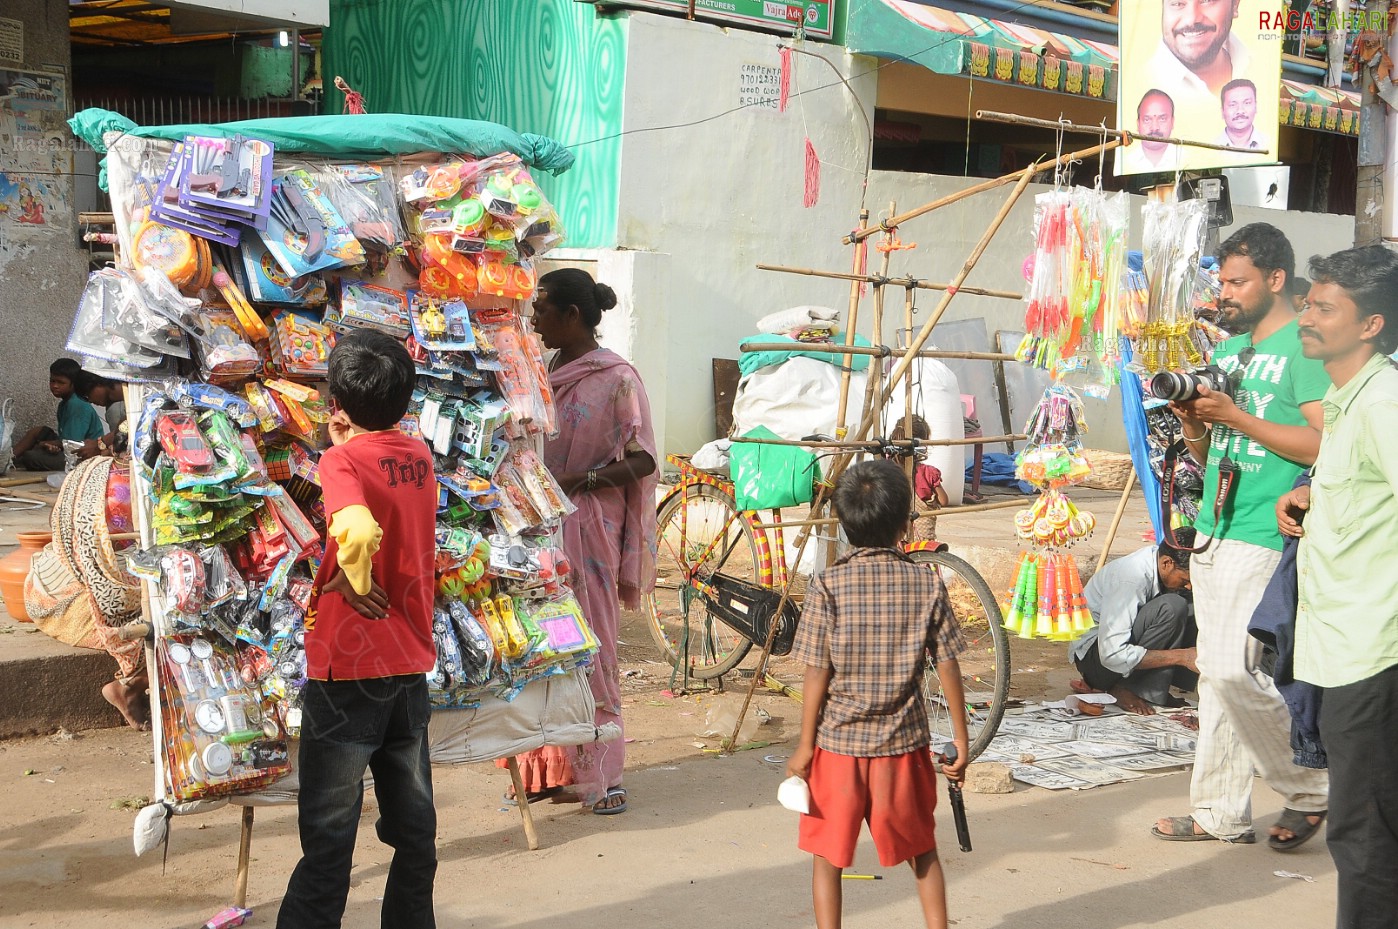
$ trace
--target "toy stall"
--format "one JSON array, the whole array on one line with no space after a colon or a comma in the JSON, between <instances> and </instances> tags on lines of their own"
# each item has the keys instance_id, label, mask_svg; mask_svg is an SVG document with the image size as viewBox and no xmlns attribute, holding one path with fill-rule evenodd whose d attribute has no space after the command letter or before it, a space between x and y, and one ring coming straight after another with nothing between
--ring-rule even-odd
<instances>
[{"instance_id":1,"label":"toy stall","mask_svg":"<svg viewBox=\"0 0 1398 929\"><path fill-rule=\"evenodd\" d=\"M137 817L137 853L161 842L170 814L201 811L226 801L245 806L236 905L244 904L253 805L296 800L294 763L305 671L302 627L326 531L316 464L328 441L327 357L338 335L368 326L402 339L417 365L418 387L400 428L431 446L436 473L397 475L404 481L436 480L439 492L431 736L433 762L451 764L509 758L517 793L524 793L512 755L546 745L572 745L617 738L616 726L596 727L586 668L598 646L571 592L560 523L573 507L542 461L542 443L555 429L555 413L541 350L522 315L536 285L535 262L563 240L564 224L530 172L567 170L574 156L555 142L477 121L360 115L261 120L214 126L137 127L115 113L87 110L73 118L74 130L106 153L118 262L89 276L67 344L88 370L126 382L136 542L124 553L131 572L143 580L158 801ZM538 847L527 805L520 805L529 846Z\"/></svg>"}]
</instances>

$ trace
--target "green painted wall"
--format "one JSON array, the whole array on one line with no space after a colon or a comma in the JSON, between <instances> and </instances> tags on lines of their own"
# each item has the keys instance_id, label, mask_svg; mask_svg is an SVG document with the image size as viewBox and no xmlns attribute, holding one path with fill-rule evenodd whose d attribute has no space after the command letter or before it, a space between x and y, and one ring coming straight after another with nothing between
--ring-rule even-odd
<instances>
[{"instance_id":1,"label":"green painted wall","mask_svg":"<svg viewBox=\"0 0 1398 929\"><path fill-rule=\"evenodd\" d=\"M331 0L331 20L323 39L326 112L340 112L343 98L332 84L338 74L363 95L369 112L397 112L491 120L519 130L547 135L574 148L578 160L572 169L556 179L541 172L538 180L561 211L569 247L608 247L616 245L622 117L627 18L598 16L593 6L568 0Z\"/></svg>"}]
</instances>

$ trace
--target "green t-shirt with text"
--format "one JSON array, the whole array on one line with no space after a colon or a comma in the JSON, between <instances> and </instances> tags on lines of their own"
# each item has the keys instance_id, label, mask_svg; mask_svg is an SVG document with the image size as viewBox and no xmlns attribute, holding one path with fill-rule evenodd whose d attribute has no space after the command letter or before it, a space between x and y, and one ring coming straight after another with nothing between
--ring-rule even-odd
<instances>
[{"instance_id":1,"label":"green t-shirt with text","mask_svg":"<svg viewBox=\"0 0 1398 929\"><path fill-rule=\"evenodd\" d=\"M1280 551L1282 543L1275 516L1275 501L1290 490L1305 466L1273 453L1241 432L1216 426L1212 430L1199 517L1194 526L1201 536L1240 541ZM1320 361L1303 357L1295 319L1255 346L1255 353L1244 371L1237 399L1242 409L1263 420L1280 425L1299 426L1307 423L1299 408L1304 403L1322 400L1331 382ZM1215 349L1212 363L1231 373L1239 367L1239 354L1252 343L1248 333L1221 342ZM1238 467L1232 490L1215 528L1214 509L1219 477L1219 463L1225 453Z\"/></svg>"}]
</instances>

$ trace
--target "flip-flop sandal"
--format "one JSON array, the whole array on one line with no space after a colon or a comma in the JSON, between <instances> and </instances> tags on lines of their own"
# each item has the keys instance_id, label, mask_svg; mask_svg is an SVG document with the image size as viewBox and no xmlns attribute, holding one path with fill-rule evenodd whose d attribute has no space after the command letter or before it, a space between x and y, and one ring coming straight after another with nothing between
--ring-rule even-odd
<instances>
[{"instance_id":1,"label":"flip-flop sandal","mask_svg":"<svg viewBox=\"0 0 1398 929\"><path fill-rule=\"evenodd\" d=\"M1287 853L1297 848L1314 836L1324 822L1328 811L1303 812L1285 808L1274 826L1290 831L1294 836L1290 839L1282 839L1274 835L1269 836L1268 844L1271 849ZM1308 821L1308 816L1319 816L1319 821L1313 824Z\"/></svg>"},{"instance_id":2,"label":"flip-flop sandal","mask_svg":"<svg viewBox=\"0 0 1398 929\"><path fill-rule=\"evenodd\" d=\"M1192 842L1197 841L1222 841L1232 844L1253 844L1256 840L1255 832L1250 830L1233 839L1222 839L1206 832L1201 834L1194 831L1195 822L1192 816L1168 817L1169 831L1161 831L1158 826L1152 826L1151 835L1166 841Z\"/></svg>"},{"instance_id":3,"label":"flip-flop sandal","mask_svg":"<svg viewBox=\"0 0 1398 929\"><path fill-rule=\"evenodd\" d=\"M597 815L614 815L626 812L628 808L626 788L615 787L609 789L600 803L618 796L622 798L622 802L618 805L605 807L593 806L593 813Z\"/></svg>"},{"instance_id":4,"label":"flip-flop sandal","mask_svg":"<svg viewBox=\"0 0 1398 929\"><path fill-rule=\"evenodd\" d=\"M525 796L528 803L532 804L539 801L550 798L560 793L564 788L560 786L555 786L539 791L531 792L527 792ZM503 802L510 804L517 804L517 797L511 793L507 792L502 795Z\"/></svg>"}]
</instances>

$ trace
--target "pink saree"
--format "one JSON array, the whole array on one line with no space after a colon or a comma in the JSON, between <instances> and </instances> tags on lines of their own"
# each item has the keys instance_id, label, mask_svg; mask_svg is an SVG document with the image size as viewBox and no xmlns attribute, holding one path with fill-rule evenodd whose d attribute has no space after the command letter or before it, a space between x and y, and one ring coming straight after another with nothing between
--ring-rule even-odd
<instances>
[{"instance_id":1,"label":"pink saree","mask_svg":"<svg viewBox=\"0 0 1398 929\"><path fill-rule=\"evenodd\" d=\"M564 547L572 566L571 584L601 647L588 678L596 704L595 722L622 724L620 683L617 652L621 606L638 610L642 597L653 589L655 545L655 490L658 472L626 487L575 493L571 499L578 509L563 522ZM647 394L636 370L617 354L603 347L550 373L560 434L545 447L545 462L553 472L586 472L622 459L628 446L643 448L659 463ZM621 783L625 754L624 738L569 748L548 747L519 757L520 767L528 793L573 783L582 802L592 805Z\"/></svg>"}]
</instances>

